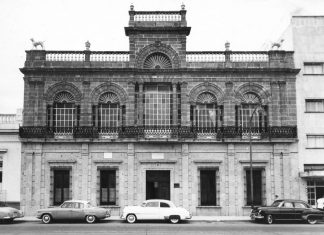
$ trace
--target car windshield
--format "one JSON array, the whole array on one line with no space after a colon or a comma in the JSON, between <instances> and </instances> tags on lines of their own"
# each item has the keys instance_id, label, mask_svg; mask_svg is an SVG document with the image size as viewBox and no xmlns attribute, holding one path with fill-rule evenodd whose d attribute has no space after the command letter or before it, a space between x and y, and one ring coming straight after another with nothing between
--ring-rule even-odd
<instances>
[{"instance_id":1,"label":"car windshield","mask_svg":"<svg viewBox=\"0 0 324 235\"><path fill-rule=\"evenodd\" d=\"M282 202L283 201L274 201L272 205L270 206L273 207L279 207Z\"/></svg>"},{"instance_id":2,"label":"car windshield","mask_svg":"<svg viewBox=\"0 0 324 235\"><path fill-rule=\"evenodd\" d=\"M89 202L88 201L85 205L86 208L90 208L94 206Z\"/></svg>"},{"instance_id":3,"label":"car windshield","mask_svg":"<svg viewBox=\"0 0 324 235\"><path fill-rule=\"evenodd\" d=\"M146 203L144 201L141 205L142 207L146 207Z\"/></svg>"}]
</instances>

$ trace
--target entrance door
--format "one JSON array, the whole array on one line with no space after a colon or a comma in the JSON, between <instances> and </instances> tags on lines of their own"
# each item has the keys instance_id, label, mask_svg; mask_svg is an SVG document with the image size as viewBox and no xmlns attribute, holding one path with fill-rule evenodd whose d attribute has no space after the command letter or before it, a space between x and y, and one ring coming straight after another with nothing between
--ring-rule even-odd
<instances>
[{"instance_id":1,"label":"entrance door","mask_svg":"<svg viewBox=\"0 0 324 235\"><path fill-rule=\"evenodd\" d=\"M69 200L70 182L70 170L54 170L54 205L59 205L63 203L64 201Z\"/></svg>"},{"instance_id":2,"label":"entrance door","mask_svg":"<svg viewBox=\"0 0 324 235\"><path fill-rule=\"evenodd\" d=\"M146 170L146 199L161 199L170 200L170 171L166 170L160 170L152 171L148 170L147 172Z\"/></svg>"}]
</instances>

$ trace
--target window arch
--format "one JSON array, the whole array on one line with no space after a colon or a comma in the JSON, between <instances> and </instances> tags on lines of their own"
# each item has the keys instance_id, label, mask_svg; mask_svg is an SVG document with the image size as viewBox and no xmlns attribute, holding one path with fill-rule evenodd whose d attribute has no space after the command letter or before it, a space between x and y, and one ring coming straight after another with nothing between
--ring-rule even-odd
<instances>
[{"instance_id":1,"label":"window arch","mask_svg":"<svg viewBox=\"0 0 324 235\"><path fill-rule=\"evenodd\" d=\"M73 127L78 126L80 117L80 106L76 105L75 99L73 95L69 92L65 91L61 91L54 96L53 102L53 106L50 105L48 108L48 126L52 126L54 133L63 135L67 134L71 134L73 131Z\"/></svg>"},{"instance_id":2,"label":"window arch","mask_svg":"<svg viewBox=\"0 0 324 235\"><path fill-rule=\"evenodd\" d=\"M115 127L119 126L120 114L120 103L119 99L117 95L111 92L106 92L99 97L98 108L98 127L103 127L101 128L110 127Z\"/></svg>"},{"instance_id":3,"label":"window arch","mask_svg":"<svg viewBox=\"0 0 324 235\"><path fill-rule=\"evenodd\" d=\"M218 125L217 125L219 121L222 121L222 106L218 106L217 103L217 99L215 95L209 92L203 92L197 96L196 102L195 104L191 106L191 121L193 125L199 128L217 128Z\"/></svg>"},{"instance_id":4,"label":"window arch","mask_svg":"<svg viewBox=\"0 0 324 235\"><path fill-rule=\"evenodd\" d=\"M241 105L237 106L236 107L236 124L240 126L244 129L246 129L250 127L250 118L251 120L251 126L253 130L251 131L255 132L258 132L262 130L262 128L267 128L268 122L267 118L268 112L267 106L262 104L262 100L260 96L257 94L253 92L247 92L242 95L242 100Z\"/></svg>"},{"instance_id":5,"label":"window arch","mask_svg":"<svg viewBox=\"0 0 324 235\"><path fill-rule=\"evenodd\" d=\"M172 68L172 64L170 59L164 54L159 52L157 52L148 56L145 60L143 66L144 69L168 69Z\"/></svg>"}]
</instances>

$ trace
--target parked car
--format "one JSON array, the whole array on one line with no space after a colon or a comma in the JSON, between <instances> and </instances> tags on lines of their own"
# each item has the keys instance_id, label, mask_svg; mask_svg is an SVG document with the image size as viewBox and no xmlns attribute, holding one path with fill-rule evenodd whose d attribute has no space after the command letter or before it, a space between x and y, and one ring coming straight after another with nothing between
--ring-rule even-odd
<instances>
[{"instance_id":1,"label":"parked car","mask_svg":"<svg viewBox=\"0 0 324 235\"><path fill-rule=\"evenodd\" d=\"M10 222L11 223L16 218L20 218L24 216L23 212L15 208L9 207L4 204L6 203L0 202L0 221Z\"/></svg>"},{"instance_id":2,"label":"parked car","mask_svg":"<svg viewBox=\"0 0 324 235\"><path fill-rule=\"evenodd\" d=\"M271 224L275 221L285 220L306 221L310 224L315 224L319 220L323 219L324 215L324 212L318 209L313 208L305 202L300 200L285 199L279 200L274 201L272 205L267 207L257 207L252 210L250 216L252 220L257 221L263 221L269 224Z\"/></svg>"},{"instance_id":3,"label":"parked car","mask_svg":"<svg viewBox=\"0 0 324 235\"><path fill-rule=\"evenodd\" d=\"M41 209L37 211L37 218L41 219L43 223L47 224L52 222L54 220L61 220L65 219L74 220L84 220L88 223L93 223L98 220L108 218L111 214L111 210L92 206L89 201L75 200L70 200L64 202L61 206L57 207L49 208L45 209Z\"/></svg>"},{"instance_id":4,"label":"parked car","mask_svg":"<svg viewBox=\"0 0 324 235\"><path fill-rule=\"evenodd\" d=\"M169 220L170 222L175 224L183 220L192 218L190 212L185 209L180 207L176 207L172 202L168 200L153 199L151 200L147 200L142 203L141 206L128 206L124 208L122 213L121 218L126 220L129 223L134 223L138 220Z\"/></svg>"}]
</instances>

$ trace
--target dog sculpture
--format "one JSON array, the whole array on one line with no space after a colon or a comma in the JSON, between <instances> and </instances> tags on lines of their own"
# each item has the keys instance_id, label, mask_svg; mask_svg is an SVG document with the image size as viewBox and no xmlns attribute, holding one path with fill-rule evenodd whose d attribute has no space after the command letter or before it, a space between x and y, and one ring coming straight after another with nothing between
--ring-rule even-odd
<instances>
[{"instance_id":1,"label":"dog sculpture","mask_svg":"<svg viewBox=\"0 0 324 235\"><path fill-rule=\"evenodd\" d=\"M31 40L33 47L33 49L37 49L38 46L40 46L43 51L44 49L44 41L36 41L32 38L29 40Z\"/></svg>"},{"instance_id":2,"label":"dog sculpture","mask_svg":"<svg viewBox=\"0 0 324 235\"><path fill-rule=\"evenodd\" d=\"M277 50L281 47L284 40L285 39L281 39L279 42L275 42L273 44L272 42L271 49L277 49Z\"/></svg>"}]
</instances>

